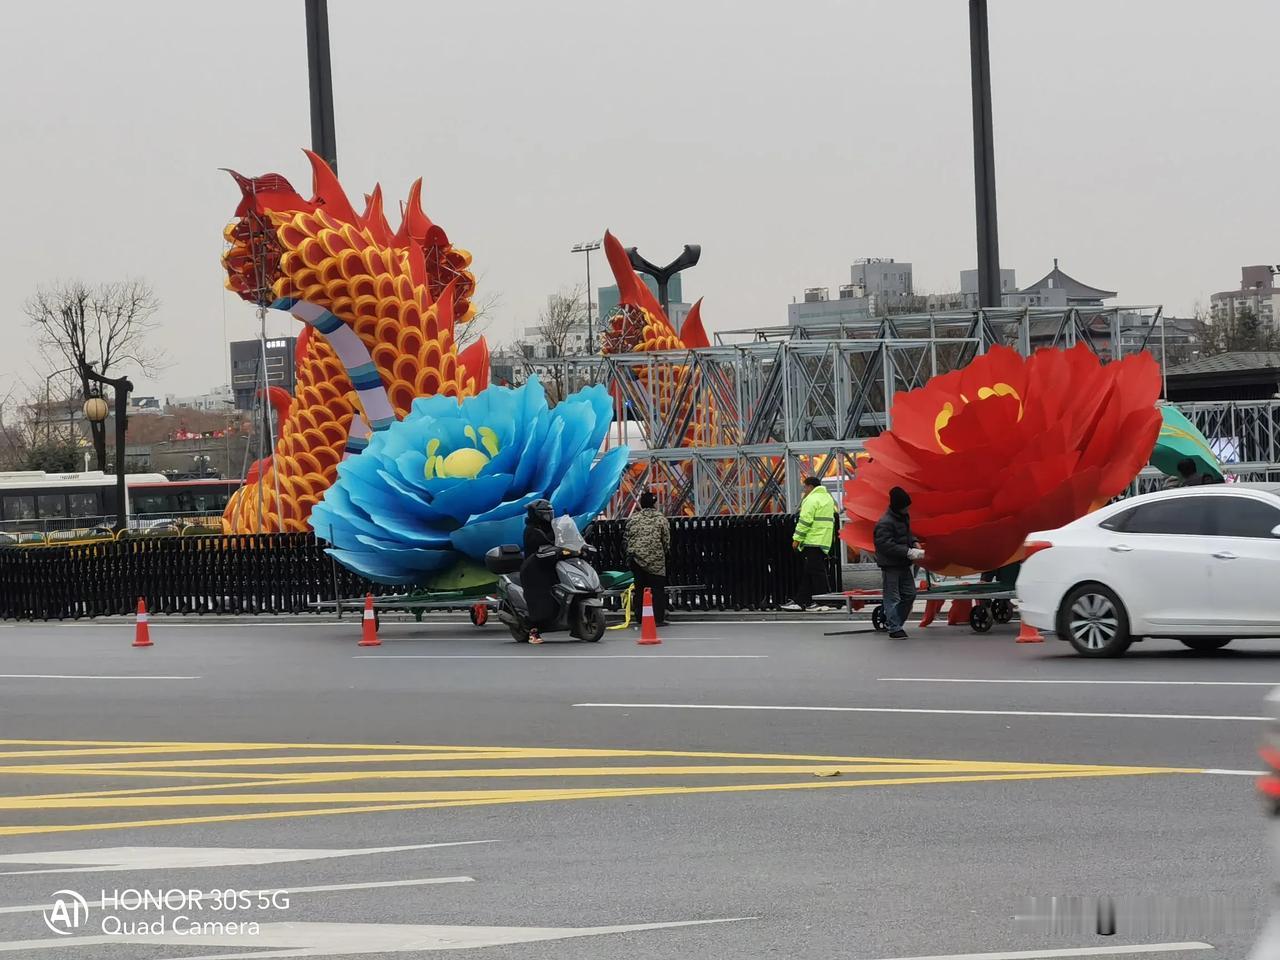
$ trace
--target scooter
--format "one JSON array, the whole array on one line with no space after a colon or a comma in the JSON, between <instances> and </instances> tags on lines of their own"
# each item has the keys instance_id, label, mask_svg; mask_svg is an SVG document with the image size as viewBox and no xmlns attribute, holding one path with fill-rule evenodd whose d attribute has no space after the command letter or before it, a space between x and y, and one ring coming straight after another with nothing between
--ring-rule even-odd
<instances>
[{"instance_id":1,"label":"scooter","mask_svg":"<svg viewBox=\"0 0 1280 960\"><path fill-rule=\"evenodd\" d=\"M545 557L560 556L556 564L557 582L551 589L558 609L553 626L540 631L546 633L567 629L572 636L587 642L599 642L605 630L601 584L598 573L584 558L595 551L582 541L575 545L567 544L540 548L539 555ZM498 575L498 594L502 602L497 615L517 642L528 642L531 628L524 591L519 578L519 571L524 558L521 549L515 545L505 545L489 550L486 555L486 566L489 571Z\"/></svg>"}]
</instances>

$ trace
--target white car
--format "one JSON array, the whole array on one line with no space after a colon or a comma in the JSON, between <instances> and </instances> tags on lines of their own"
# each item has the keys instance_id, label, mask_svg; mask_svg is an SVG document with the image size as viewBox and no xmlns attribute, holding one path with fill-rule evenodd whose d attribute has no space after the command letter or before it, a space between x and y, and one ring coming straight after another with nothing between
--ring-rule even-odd
<instances>
[{"instance_id":1,"label":"white car","mask_svg":"<svg viewBox=\"0 0 1280 960\"><path fill-rule=\"evenodd\" d=\"M1280 484L1237 483L1175 489L1115 502L1058 530L1028 537L1028 556L1018 575L1017 590L1022 622L1067 641L1084 657L1114 657L1122 655L1134 641L1150 637L1177 639L1194 650L1215 650L1240 637L1280 637Z\"/></svg>"}]
</instances>

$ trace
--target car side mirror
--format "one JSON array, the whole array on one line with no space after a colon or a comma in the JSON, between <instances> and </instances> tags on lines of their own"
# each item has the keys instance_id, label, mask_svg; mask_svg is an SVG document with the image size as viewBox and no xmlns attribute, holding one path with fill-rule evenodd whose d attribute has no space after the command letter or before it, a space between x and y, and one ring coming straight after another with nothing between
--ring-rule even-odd
<instances>
[{"instance_id":1,"label":"car side mirror","mask_svg":"<svg viewBox=\"0 0 1280 960\"><path fill-rule=\"evenodd\" d=\"M1280 524L1272 528L1271 533L1272 537L1280 538Z\"/></svg>"}]
</instances>

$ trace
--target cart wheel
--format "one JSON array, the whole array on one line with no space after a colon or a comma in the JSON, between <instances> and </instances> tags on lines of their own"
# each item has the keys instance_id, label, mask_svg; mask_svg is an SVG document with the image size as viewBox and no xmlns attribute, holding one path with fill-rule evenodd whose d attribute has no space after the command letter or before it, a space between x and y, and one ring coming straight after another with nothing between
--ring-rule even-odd
<instances>
[{"instance_id":1,"label":"cart wheel","mask_svg":"<svg viewBox=\"0 0 1280 960\"><path fill-rule=\"evenodd\" d=\"M477 627L482 627L487 623L488 617L488 608L486 604L475 604L470 609L470 618L473 625Z\"/></svg>"},{"instance_id":2,"label":"cart wheel","mask_svg":"<svg viewBox=\"0 0 1280 960\"><path fill-rule=\"evenodd\" d=\"M887 624L885 619L884 610L882 605L877 605L873 610L871 616L871 621L874 629L879 632L884 632L887 628Z\"/></svg>"},{"instance_id":3,"label":"cart wheel","mask_svg":"<svg viewBox=\"0 0 1280 960\"><path fill-rule=\"evenodd\" d=\"M1013 606L1010 600L1003 599L996 599L991 602L991 611L996 623L1002 624L1006 624L1011 621L1013 614Z\"/></svg>"},{"instance_id":4,"label":"cart wheel","mask_svg":"<svg viewBox=\"0 0 1280 960\"><path fill-rule=\"evenodd\" d=\"M979 603L974 605L969 616L969 623L974 632L983 633L990 631L995 621L991 608L988 604Z\"/></svg>"}]
</instances>

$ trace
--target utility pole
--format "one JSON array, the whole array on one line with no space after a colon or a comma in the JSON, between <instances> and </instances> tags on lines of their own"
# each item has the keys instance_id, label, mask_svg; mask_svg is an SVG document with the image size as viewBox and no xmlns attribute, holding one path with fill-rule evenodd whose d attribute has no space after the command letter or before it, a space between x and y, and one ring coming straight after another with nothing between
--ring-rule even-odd
<instances>
[{"instance_id":1,"label":"utility pole","mask_svg":"<svg viewBox=\"0 0 1280 960\"><path fill-rule=\"evenodd\" d=\"M969 0L971 53L972 95L978 279L980 307L1000 307L1002 303L997 224L987 7L987 0Z\"/></svg>"},{"instance_id":2,"label":"utility pole","mask_svg":"<svg viewBox=\"0 0 1280 960\"><path fill-rule=\"evenodd\" d=\"M327 0L305 0L312 142L312 150L324 159L337 174L337 160L330 53Z\"/></svg>"}]
</instances>

